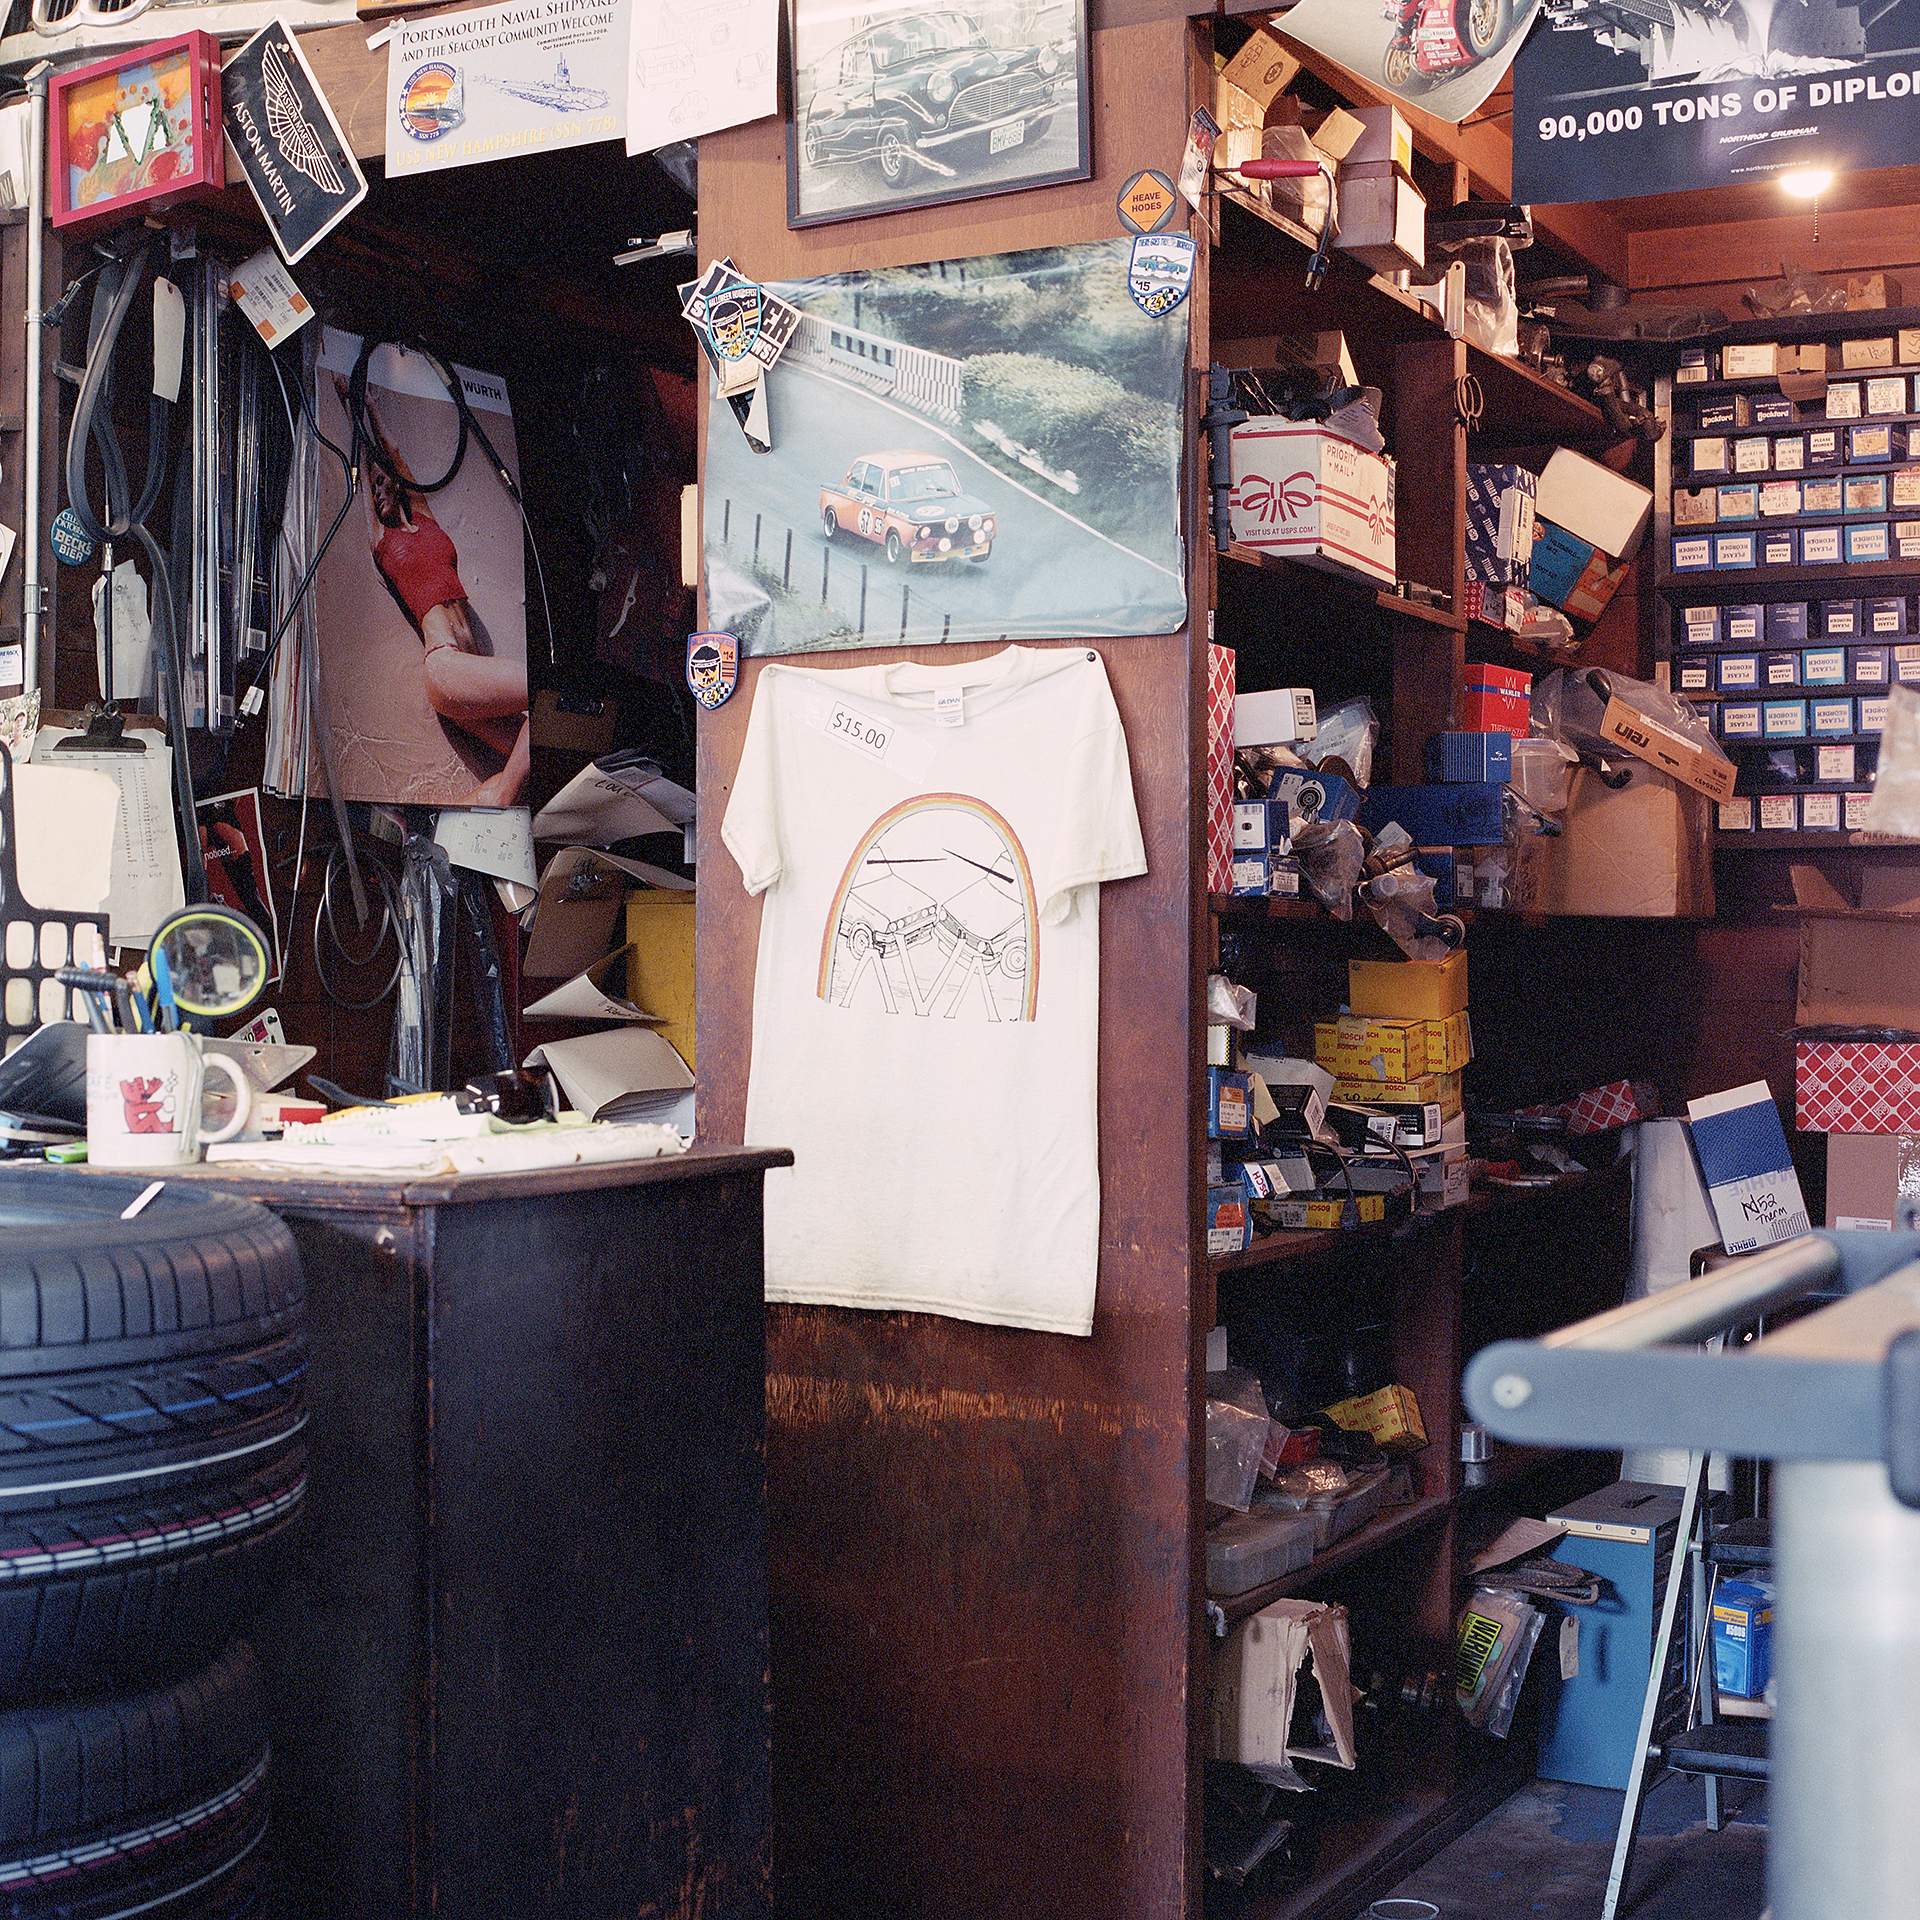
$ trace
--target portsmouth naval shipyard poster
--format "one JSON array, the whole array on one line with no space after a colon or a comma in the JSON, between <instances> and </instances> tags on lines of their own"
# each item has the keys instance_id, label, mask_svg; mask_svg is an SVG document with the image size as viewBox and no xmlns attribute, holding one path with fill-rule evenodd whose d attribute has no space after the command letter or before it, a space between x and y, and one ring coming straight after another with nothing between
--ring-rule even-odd
<instances>
[{"instance_id":1,"label":"portsmouth naval shipyard poster","mask_svg":"<svg viewBox=\"0 0 1920 1920\"><path fill-rule=\"evenodd\" d=\"M1920 150L1920 0L1549 0L1513 68L1513 197L1523 203L1548 204L1609 199L1725 185L1810 167L1849 172L1906 163Z\"/></svg>"},{"instance_id":2,"label":"portsmouth naval shipyard poster","mask_svg":"<svg viewBox=\"0 0 1920 1920\"><path fill-rule=\"evenodd\" d=\"M443 169L624 137L626 122L626 9L615 0L522 0L510 4L395 23L390 41L387 88L386 165L390 176Z\"/></svg>"}]
</instances>

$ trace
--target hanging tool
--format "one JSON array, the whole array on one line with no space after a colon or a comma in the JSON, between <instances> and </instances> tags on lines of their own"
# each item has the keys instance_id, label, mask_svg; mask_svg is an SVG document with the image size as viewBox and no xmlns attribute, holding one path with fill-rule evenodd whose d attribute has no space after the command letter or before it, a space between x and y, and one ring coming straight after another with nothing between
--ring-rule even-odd
<instances>
[{"instance_id":1,"label":"hanging tool","mask_svg":"<svg viewBox=\"0 0 1920 1920\"><path fill-rule=\"evenodd\" d=\"M1319 176L1325 180L1327 192L1327 209L1322 221L1316 247L1308 266L1305 283L1307 292L1318 292L1324 280L1335 226L1334 211L1334 176L1325 158L1259 157L1235 164L1216 166L1216 172L1235 173L1248 180L1268 181Z\"/></svg>"}]
</instances>

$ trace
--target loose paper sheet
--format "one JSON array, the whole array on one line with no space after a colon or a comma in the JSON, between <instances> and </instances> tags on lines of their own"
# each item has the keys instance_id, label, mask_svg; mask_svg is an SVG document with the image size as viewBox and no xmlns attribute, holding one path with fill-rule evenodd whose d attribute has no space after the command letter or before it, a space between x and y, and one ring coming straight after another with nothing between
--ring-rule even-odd
<instances>
[{"instance_id":1,"label":"loose paper sheet","mask_svg":"<svg viewBox=\"0 0 1920 1920\"><path fill-rule=\"evenodd\" d=\"M583 769L534 817L533 828L535 839L601 846L630 837L677 830L694 819L694 794L666 778L652 763L618 764L619 756L610 756Z\"/></svg>"},{"instance_id":2,"label":"loose paper sheet","mask_svg":"<svg viewBox=\"0 0 1920 1920\"><path fill-rule=\"evenodd\" d=\"M765 117L777 111L776 51L779 10L777 0L665 0L658 7L632 14L625 103L626 150L629 156Z\"/></svg>"},{"instance_id":3,"label":"loose paper sheet","mask_svg":"<svg viewBox=\"0 0 1920 1920\"><path fill-rule=\"evenodd\" d=\"M631 944L607 955L525 1009L526 1017L659 1023L665 1017L646 1010L626 998L609 993L604 983L607 979L624 979L626 966L634 948Z\"/></svg>"},{"instance_id":4,"label":"loose paper sheet","mask_svg":"<svg viewBox=\"0 0 1920 1920\"><path fill-rule=\"evenodd\" d=\"M147 743L144 752L53 752L59 740L74 737L78 730L44 724L35 739L36 766L58 771L85 770L107 775L118 791L107 903L110 944L146 946L162 918L185 905L184 878L174 820L170 749L156 734L129 734ZM32 887L22 871L21 886L33 899ZM35 900L35 905L54 906L53 900ZM70 824L62 821L63 830L73 838Z\"/></svg>"},{"instance_id":5,"label":"loose paper sheet","mask_svg":"<svg viewBox=\"0 0 1920 1920\"><path fill-rule=\"evenodd\" d=\"M15 768L16 872L24 899L34 907L63 913L95 911L108 897L112 880L115 825L120 806L120 789L109 777L82 767L28 765Z\"/></svg>"}]
</instances>

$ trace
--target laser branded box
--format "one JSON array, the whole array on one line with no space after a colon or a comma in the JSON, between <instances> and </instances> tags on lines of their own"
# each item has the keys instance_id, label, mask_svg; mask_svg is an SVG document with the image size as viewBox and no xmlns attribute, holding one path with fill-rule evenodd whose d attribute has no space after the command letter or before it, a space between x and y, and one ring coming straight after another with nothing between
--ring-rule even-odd
<instances>
[{"instance_id":1,"label":"laser branded box","mask_svg":"<svg viewBox=\"0 0 1920 1920\"><path fill-rule=\"evenodd\" d=\"M1721 638L1728 644L1743 644L1758 643L1763 637L1763 607L1757 603L1731 603L1724 607Z\"/></svg>"},{"instance_id":2,"label":"laser branded box","mask_svg":"<svg viewBox=\"0 0 1920 1920\"><path fill-rule=\"evenodd\" d=\"M1683 644L1690 646L1710 646L1718 643L1721 638L1721 608L1716 605L1691 605L1683 608Z\"/></svg>"},{"instance_id":3,"label":"laser branded box","mask_svg":"<svg viewBox=\"0 0 1920 1920\"><path fill-rule=\"evenodd\" d=\"M1836 792L1807 792L1800 796L1800 830L1804 832L1815 831L1838 831L1841 823L1841 796Z\"/></svg>"},{"instance_id":4,"label":"laser branded box","mask_svg":"<svg viewBox=\"0 0 1920 1920\"><path fill-rule=\"evenodd\" d=\"M1845 527L1845 556L1849 564L1885 560L1891 557L1887 522L1882 521L1850 523Z\"/></svg>"},{"instance_id":5,"label":"laser branded box","mask_svg":"<svg viewBox=\"0 0 1920 1920\"><path fill-rule=\"evenodd\" d=\"M1803 471L1808 463L1806 438L1802 433L1774 436L1772 464L1776 473Z\"/></svg>"},{"instance_id":6,"label":"laser branded box","mask_svg":"<svg viewBox=\"0 0 1920 1920\"><path fill-rule=\"evenodd\" d=\"M1800 686L1800 655L1798 650L1765 653L1761 659L1762 685L1768 689L1782 689Z\"/></svg>"},{"instance_id":7,"label":"laser branded box","mask_svg":"<svg viewBox=\"0 0 1920 1920\"><path fill-rule=\"evenodd\" d=\"M1809 608L1806 602L1781 601L1768 603L1763 617L1765 637L1769 644L1803 643L1809 636Z\"/></svg>"},{"instance_id":8,"label":"laser branded box","mask_svg":"<svg viewBox=\"0 0 1920 1920\"><path fill-rule=\"evenodd\" d=\"M1850 697L1834 699L1816 699L1808 703L1810 732L1816 737L1850 734L1853 730L1853 703ZM1816 775L1821 778L1849 779L1853 777L1850 769L1846 774Z\"/></svg>"},{"instance_id":9,"label":"laser branded box","mask_svg":"<svg viewBox=\"0 0 1920 1920\"><path fill-rule=\"evenodd\" d=\"M1858 599L1825 601L1821 603L1821 633L1830 638L1852 638L1862 633L1862 602Z\"/></svg>"},{"instance_id":10,"label":"laser branded box","mask_svg":"<svg viewBox=\"0 0 1920 1920\"><path fill-rule=\"evenodd\" d=\"M1856 685L1883 686L1888 683L1889 667L1889 649L1884 646L1858 646L1847 649L1849 679Z\"/></svg>"},{"instance_id":11,"label":"laser branded box","mask_svg":"<svg viewBox=\"0 0 1920 1920\"><path fill-rule=\"evenodd\" d=\"M1863 632L1878 635L1904 635L1908 632L1907 602L1905 596L1880 596L1863 601Z\"/></svg>"},{"instance_id":12,"label":"laser branded box","mask_svg":"<svg viewBox=\"0 0 1920 1920\"><path fill-rule=\"evenodd\" d=\"M1808 731L1807 702L1803 699L1788 700L1770 700L1763 702L1762 719L1763 737L1769 740L1805 738Z\"/></svg>"},{"instance_id":13,"label":"laser branded box","mask_svg":"<svg viewBox=\"0 0 1920 1920\"><path fill-rule=\"evenodd\" d=\"M1759 537L1759 564L1771 566L1792 566L1800 559L1800 536L1797 530L1783 527L1766 529Z\"/></svg>"},{"instance_id":14,"label":"laser branded box","mask_svg":"<svg viewBox=\"0 0 1920 1920\"><path fill-rule=\"evenodd\" d=\"M1806 648L1801 652L1800 683L1809 687L1837 687L1847 685L1848 675L1847 649L1839 646Z\"/></svg>"}]
</instances>

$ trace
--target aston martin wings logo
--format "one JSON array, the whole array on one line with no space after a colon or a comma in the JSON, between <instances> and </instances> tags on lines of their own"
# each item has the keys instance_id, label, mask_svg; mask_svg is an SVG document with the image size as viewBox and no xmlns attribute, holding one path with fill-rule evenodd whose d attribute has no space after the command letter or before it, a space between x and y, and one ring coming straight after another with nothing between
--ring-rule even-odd
<instances>
[{"instance_id":1,"label":"aston martin wings logo","mask_svg":"<svg viewBox=\"0 0 1920 1920\"><path fill-rule=\"evenodd\" d=\"M328 195L344 193L346 184L327 154L320 135L306 113L297 90L276 48L269 43L262 50L262 74L268 128L287 162Z\"/></svg>"}]
</instances>

